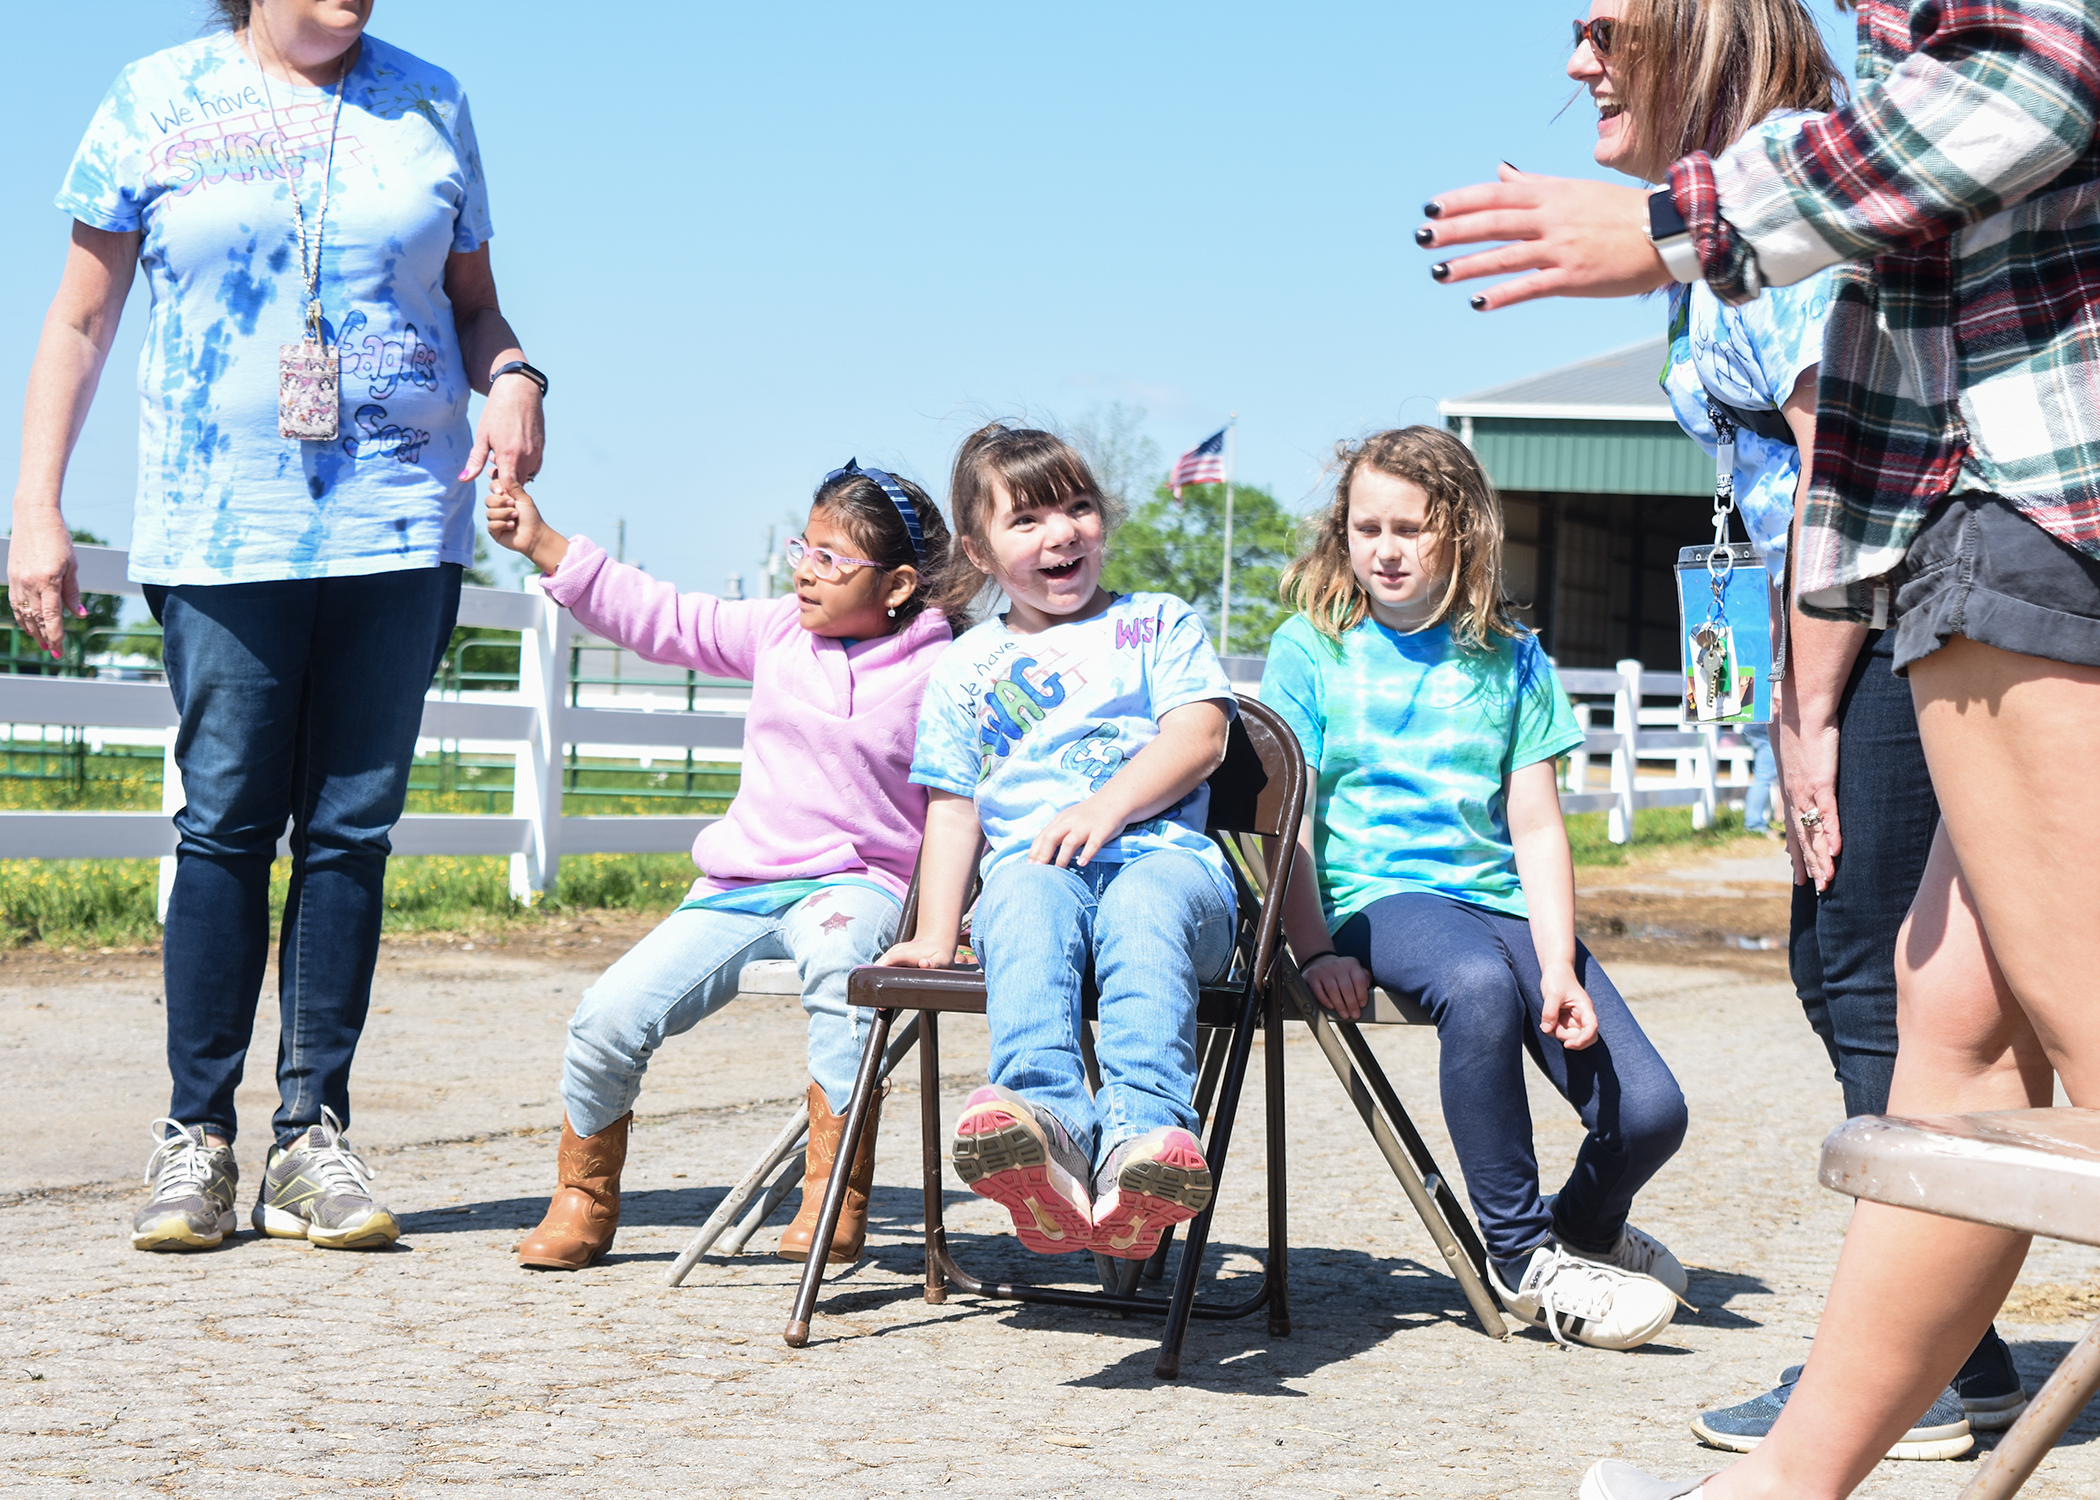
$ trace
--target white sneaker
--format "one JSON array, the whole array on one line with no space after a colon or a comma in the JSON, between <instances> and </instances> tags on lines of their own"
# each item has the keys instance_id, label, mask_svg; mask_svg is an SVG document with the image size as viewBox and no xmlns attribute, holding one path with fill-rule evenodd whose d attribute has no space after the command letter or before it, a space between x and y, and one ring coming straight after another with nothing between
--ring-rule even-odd
<instances>
[{"instance_id":1,"label":"white sneaker","mask_svg":"<svg viewBox=\"0 0 2100 1500\"><path fill-rule=\"evenodd\" d=\"M1574 1255L1549 1242L1534 1251L1516 1291L1505 1286L1491 1263L1488 1278L1507 1310L1518 1319L1545 1328L1556 1341L1617 1350L1632 1349L1656 1337L1673 1319L1678 1300L1658 1280Z\"/></svg>"},{"instance_id":2,"label":"white sneaker","mask_svg":"<svg viewBox=\"0 0 2100 1500\"><path fill-rule=\"evenodd\" d=\"M1650 1277L1665 1287L1678 1299L1684 1299L1688 1289L1688 1278L1682 1265L1669 1249L1653 1237L1627 1223L1623 1228L1617 1244L1609 1254L1595 1255L1564 1245L1569 1253L1594 1263L1610 1265L1634 1274Z\"/></svg>"}]
</instances>

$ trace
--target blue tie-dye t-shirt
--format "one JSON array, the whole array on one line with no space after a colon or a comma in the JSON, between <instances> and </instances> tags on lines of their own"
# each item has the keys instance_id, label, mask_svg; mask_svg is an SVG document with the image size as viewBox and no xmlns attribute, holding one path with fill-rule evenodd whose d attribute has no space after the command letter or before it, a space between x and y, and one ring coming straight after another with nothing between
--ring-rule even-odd
<instances>
[{"instance_id":1,"label":"blue tie-dye t-shirt","mask_svg":"<svg viewBox=\"0 0 2100 1500\"><path fill-rule=\"evenodd\" d=\"M1831 305L1832 272L1828 268L1792 285L1766 288L1755 300L1740 306L1725 305L1705 282L1673 286L1670 295L1669 347L1660 382L1681 427L1711 455L1717 452L1717 438L1706 410L1706 395L1746 412L1781 408L1804 370L1819 363ZM1787 540L1802 458L1795 445L1744 429L1735 438L1734 485L1738 517L1776 587L1783 582ZM1820 116L1811 112L1775 112L1751 133L1784 140Z\"/></svg>"},{"instance_id":2,"label":"blue tie-dye t-shirt","mask_svg":"<svg viewBox=\"0 0 2100 1500\"><path fill-rule=\"evenodd\" d=\"M212 584L363 574L471 560L473 486L456 479L471 449L467 382L443 278L449 254L477 249L493 232L465 95L451 76L369 35L346 79L322 249L320 288L329 338L341 348L340 438L329 442L288 440L278 434L278 346L302 339L305 290L286 169L295 175L312 242L336 93L270 80L275 126L255 62L229 33L159 51L125 69L96 113L56 202L70 216L98 230L141 233L139 257L151 301L139 375L142 419L131 578L153 584Z\"/></svg>"},{"instance_id":3,"label":"blue tie-dye t-shirt","mask_svg":"<svg viewBox=\"0 0 2100 1500\"><path fill-rule=\"evenodd\" d=\"M1025 635L1013 634L997 616L965 632L934 664L922 705L910 780L974 800L988 847L979 869L985 878L1009 860L1025 858L1034 839L1057 814L1084 801L1157 736L1160 716L1196 701L1220 700L1234 713L1232 688L1195 612L1186 602L1163 593L1122 594L1099 616ZM1133 824L1097 852L1095 861L1122 864L1154 850L1182 849L1203 859L1229 908L1236 897L1221 851L1205 831L1210 792L1206 783L1155 817Z\"/></svg>"},{"instance_id":4,"label":"blue tie-dye t-shirt","mask_svg":"<svg viewBox=\"0 0 2100 1500\"><path fill-rule=\"evenodd\" d=\"M1300 739L1316 789L1313 845L1323 907L1331 931L1385 895L1432 892L1518 916L1529 915L1513 857L1503 784L1510 773L1573 749L1583 738L1552 664L1533 634L1493 638L1482 652L1457 650L1447 624L1405 635L1367 619L1335 643L1296 615L1272 639L1259 697L1282 716Z\"/></svg>"}]
</instances>

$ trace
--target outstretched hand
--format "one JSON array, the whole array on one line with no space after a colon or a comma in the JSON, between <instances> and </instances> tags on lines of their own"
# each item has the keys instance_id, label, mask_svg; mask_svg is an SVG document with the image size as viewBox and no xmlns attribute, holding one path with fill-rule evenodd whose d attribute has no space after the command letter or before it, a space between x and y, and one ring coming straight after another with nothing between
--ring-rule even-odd
<instances>
[{"instance_id":1,"label":"outstretched hand","mask_svg":"<svg viewBox=\"0 0 2100 1500\"><path fill-rule=\"evenodd\" d=\"M1539 1030L1558 1039L1564 1048L1571 1051L1584 1050L1594 1044L1598 1035L1598 1023L1593 1004L1571 970L1558 973L1548 971L1541 974L1542 1013Z\"/></svg>"},{"instance_id":2,"label":"outstretched hand","mask_svg":"<svg viewBox=\"0 0 2100 1500\"><path fill-rule=\"evenodd\" d=\"M1547 296L1616 297L1644 293L1669 284L1671 278L1649 237L1645 191L1589 180L1527 175L1504 163L1496 183L1471 186L1443 194L1424 207L1431 221L1416 231L1417 243L1429 249L1500 241L1499 247L1438 263L1431 273L1437 280L1452 283L1518 272L1535 273L1486 289L1471 299L1474 309L1488 311Z\"/></svg>"},{"instance_id":3,"label":"outstretched hand","mask_svg":"<svg viewBox=\"0 0 2100 1500\"><path fill-rule=\"evenodd\" d=\"M545 523L530 495L521 488L503 488L491 487L485 499L486 524L490 538L500 546L524 555L536 565L542 574L553 574L567 554L568 539Z\"/></svg>"}]
</instances>

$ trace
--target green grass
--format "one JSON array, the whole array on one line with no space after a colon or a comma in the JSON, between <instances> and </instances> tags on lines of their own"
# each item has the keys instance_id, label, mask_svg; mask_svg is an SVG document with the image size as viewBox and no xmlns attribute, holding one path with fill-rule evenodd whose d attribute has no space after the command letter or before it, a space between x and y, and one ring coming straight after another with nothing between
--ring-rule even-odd
<instances>
[{"instance_id":1,"label":"green grass","mask_svg":"<svg viewBox=\"0 0 2100 1500\"><path fill-rule=\"evenodd\" d=\"M1620 846L1608 842L1608 813L1571 814L1564 819L1575 866L1617 866L1626 864L1629 852L1673 846L1715 850L1750 840L1757 847L1766 847L1764 839L1744 833L1740 811L1729 808L1719 809L1714 824L1701 831L1692 827L1692 808L1646 808L1635 811L1634 842Z\"/></svg>"},{"instance_id":2,"label":"green grass","mask_svg":"<svg viewBox=\"0 0 2100 1500\"><path fill-rule=\"evenodd\" d=\"M681 902L695 875L690 859L683 854L570 856L561 862L555 896L527 909L513 900L508 889L508 860L502 857L403 856L389 860L384 925L386 932L479 931L547 922L589 909L665 913ZM161 935L155 914L159 862L152 860L0 860L0 948L39 943L49 946L110 947L157 943ZM291 861L275 862L270 899L272 914L281 912Z\"/></svg>"}]
</instances>

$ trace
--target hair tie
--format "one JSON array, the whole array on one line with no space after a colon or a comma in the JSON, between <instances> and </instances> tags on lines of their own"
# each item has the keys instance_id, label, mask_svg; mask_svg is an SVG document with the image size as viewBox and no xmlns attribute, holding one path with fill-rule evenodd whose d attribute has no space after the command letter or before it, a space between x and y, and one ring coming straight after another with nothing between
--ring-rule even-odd
<instances>
[{"instance_id":1,"label":"hair tie","mask_svg":"<svg viewBox=\"0 0 2100 1500\"><path fill-rule=\"evenodd\" d=\"M917 562L923 567L926 560L926 549L920 521L912 501L892 475L882 470L859 466L856 458L850 458L847 465L826 474L821 483L827 485L839 479L859 475L873 480L891 501L904 523Z\"/></svg>"}]
</instances>

